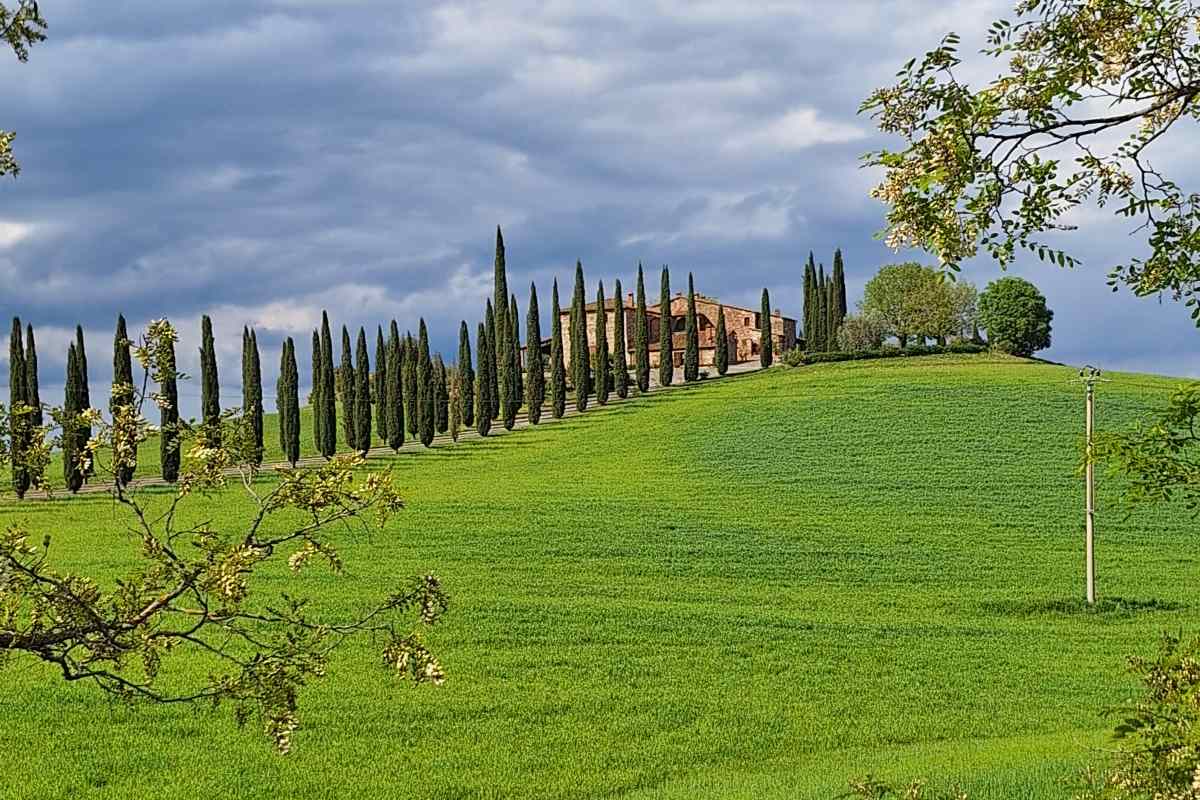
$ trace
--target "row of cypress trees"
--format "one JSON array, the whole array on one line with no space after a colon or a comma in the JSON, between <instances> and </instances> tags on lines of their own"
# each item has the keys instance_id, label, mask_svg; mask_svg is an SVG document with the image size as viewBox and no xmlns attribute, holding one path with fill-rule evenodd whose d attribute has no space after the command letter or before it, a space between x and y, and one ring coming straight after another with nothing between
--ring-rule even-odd
<instances>
[{"instance_id":1,"label":"row of cypress trees","mask_svg":"<svg viewBox=\"0 0 1200 800\"><path fill-rule=\"evenodd\" d=\"M420 320L417 337L400 333L393 319L386 339L382 325L377 328L372 372L365 329L360 327L352 353L350 330L342 326L340 364L335 369L328 313L323 312L320 328L312 332L312 444L327 459L337 451L340 402L342 442L363 454L372 446L372 434L396 451L409 435L429 447L436 433L471 425L485 437L496 420L510 430L522 405L533 425L538 423L547 400L552 417L564 416L569 393L558 283L553 282L549 365L543 355L537 287L532 283L525 323L526 356L523 364L516 295L508 292L503 234L497 227L493 292L478 327L473 354L468 322L460 323L458 361L448 368L439 353L431 356L426 321ZM577 261L569 316L570 382L577 411L585 411L591 395L603 406L612 392L624 399L630 390L623 291L619 279L614 286L612 353L609 349L609 315L603 283L597 289L593 335L596 346L590 349L583 266ZM42 423L32 325L24 332L15 317L10 344L10 397L13 407L29 406L33 413L15 418L14 443L30 428ZM300 456L299 378L294 341L289 337L283 345L276 389L280 446L286 460L295 465ZM264 454L262 370L255 330L243 327L242 406L250 434L253 461L260 464ZM211 318L201 318L200 373L202 429L214 444L221 440L221 410L218 368ZM178 393L172 347L168 354L172 367L163 381L160 449L163 479L176 481L180 465ZM644 393L650 386L649 326L643 268L639 263L633 326L633 384ZM82 327L68 351L65 411L73 421L90 403ZM112 410L132 401L134 391L130 345L124 317L119 315L114 340ZM675 374L669 269L663 266L660 279L659 384L670 384ZM684 380L699 380L699 336L693 275L689 274L685 327ZM769 366L772 360L768 293L763 289L762 365ZM67 487L76 490L90 475L75 457L63 459ZM80 423L63 443L72 456L82 451L91 435L90 427ZM18 465L13 470L13 486L21 497L29 487L29 475ZM722 376L728 368L728 348L717 346L714 367ZM718 308L717 342L727 341L725 314ZM843 286L840 251L835 257L834 285ZM132 479L134 467L130 464L116 478L123 483ZM806 281L806 325L809 307Z\"/></svg>"},{"instance_id":2,"label":"row of cypress trees","mask_svg":"<svg viewBox=\"0 0 1200 800\"><path fill-rule=\"evenodd\" d=\"M824 352L838 349L837 334L847 314L847 295L842 254L839 248L834 252L832 273L827 279L823 264L816 266L811 250L805 267L803 324L807 350L811 352Z\"/></svg>"}]
</instances>

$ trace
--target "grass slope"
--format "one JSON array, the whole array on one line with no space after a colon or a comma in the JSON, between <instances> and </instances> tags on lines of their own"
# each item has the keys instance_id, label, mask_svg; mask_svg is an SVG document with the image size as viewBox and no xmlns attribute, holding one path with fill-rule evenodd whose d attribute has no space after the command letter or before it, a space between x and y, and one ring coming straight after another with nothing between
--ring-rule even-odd
<instances>
[{"instance_id":1,"label":"grass slope","mask_svg":"<svg viewBox=\"0 0 1200 800\"><path fill-rule=\"evenodd\" d=\"M960 356L834 364L754 374L642 399L534 431L392 458L410 505L385 534L345 547L346 576L309 571L298 582L327 608L350 608L382 595L396 578L429 569L452 591L453 611L432 639L451 676L445 687L415 689L385 676L368 641L348 647L303 704L305 725L290 756L277 757L256 731L238 731L223 711L114 706L89 687L63 685L48 668L19 659L0 674L0 794L23 798L221 797L225 798L710 797L830 797L854 774L943 776L981 798L1064 797L1060 781L1106 740L1101 710L1125 698L1134 684L1121 670L1125 653L1152 651L1159 630L1185 627L1195 618L1196 535L1181 511L1118 513L1112 480L1099 487L1099 593L1110 601L1098 614L1080 611L1082 526L1078 463L1083 393L1066 368L1005 358ZM112 531L122 514L103 498L80 498L0 507L2 518L52 532L58 559L113 577L135 545ZM1098 392L1098 425L1118 427L1161 403L1172 380L1118 374ZM237 520L246 507L234 492L201 510L222 524Z\"/></svg>"}]
</instances>

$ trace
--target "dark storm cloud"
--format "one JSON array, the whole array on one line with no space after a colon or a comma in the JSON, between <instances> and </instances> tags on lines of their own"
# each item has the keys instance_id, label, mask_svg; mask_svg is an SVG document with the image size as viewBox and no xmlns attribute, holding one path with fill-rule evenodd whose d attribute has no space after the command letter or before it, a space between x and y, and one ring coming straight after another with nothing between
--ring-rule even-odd
<instances>
[{"instance_id":1,"label":"dark storm cloud","mask_svg":"<svg viewBox=\"0 0 1200 800\"><path fill-rule=\"evenodd\" d=\"M118 310L135 322L168 315L181 326L184 368L193 369L199 313L214 314L228 396L233 403L241 326L257 325L271 382L282 336L297 336L304 373L309 332L325 307L338 324L371 326L394 317L407 329L426 316L437 347L452 353L459 318L474 322L489 288L494 225L505 226L512 288L523 308L533 279L548 310L550 279L568 282L576 257L583 260L589 281L621 279L631 289L637 262L645 262L654 296L659 264L671 263L676 287L693 271L701 291L753 306L763 285L771 287L774 304L799 316L800 267L810 248L828 265L837 245L846 252L852 295L881 263L901 259L873 239L884 209L866 196L873 177L858 168L858 155L883 143L855 110L871 88L888 81L900 63L934 44L945 30L982 31L1004 6L990 2L798 3L674 2L552 3L494 0L475 3L138 1L101 5L80 0L47 6L50 39L22 66L8 59L5 127L16 128L24 172L0 189L0 281L5 307L38 325L48 385L61 370L66 339L76 321L86 326L98 366ZM1090 267L1075 275L1024 262L1016 269L1042 285L1057 313L1052 358L1200 375L1198 340L1182 308L1107 292L1102 273L1134 244L1100 215L1078 244ZM991 264L970 265L967 276L981 284L998 274ZM1195 163L1183 141L1177 163Z\"/></svg>"}]
</instances>

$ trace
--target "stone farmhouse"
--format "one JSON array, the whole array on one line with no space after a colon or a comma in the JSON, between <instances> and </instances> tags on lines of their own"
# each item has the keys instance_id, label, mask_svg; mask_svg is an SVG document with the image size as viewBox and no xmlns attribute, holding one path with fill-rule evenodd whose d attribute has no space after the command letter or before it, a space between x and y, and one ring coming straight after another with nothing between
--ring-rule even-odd
<instances>
[{"instance_id":1,"label":"stone farmhouse","mask_svg":"<svg viewBox=\"0 0 1200 800\"><path fill-rule=\"evenodd\" d=\"M724 304L727 339L723 344L727 349L730 364L758 359L761 348L761 311ZM721 344L716 341L716 327L720 303L718 299L696 293L695 297L701 367L714 366L716 349ZM671 299L669 324L672 332L673 362L676 367L681 367L686 346L686 323L687 297L680 292ZM783 316L779 308L771 316L771 328L775 355L779 355L793 348L797 341L797 324L795 319ZM658 302L646 305L649 334L650 367L657 368L660 356L660 327L663 323ZM634 361L636 310L634 295L631 291L623 298L625 321L625 337L628 363L632 369ZM561 310L564 359L569 364L571 351L570 336L570 307ZM589 352L595 353L596 302L586 304ZM617 299L605 300L608 325L608 345L612 353L615 335L613 320ZM549 338L542 343L544 353L549 353Z\"/></svg>"}]
</instances>

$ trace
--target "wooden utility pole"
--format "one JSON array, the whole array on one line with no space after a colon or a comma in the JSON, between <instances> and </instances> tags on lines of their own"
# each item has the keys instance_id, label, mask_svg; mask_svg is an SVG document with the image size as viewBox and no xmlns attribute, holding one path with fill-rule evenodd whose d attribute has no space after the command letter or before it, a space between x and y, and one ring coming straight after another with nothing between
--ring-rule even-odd
<instances>
[{"instance_id":1,"label":"wooden utility pole","mask_svg":"<svg viewBox=\"0 0 1200 800\"><path fill-rule=\"evenodd\" d=\"M1085 491L1085 582L1086 602L1091 605L1095 604L1094 513L1094 470L1093 447L1094 409L1094 391L1096 383L1101 381L1101 369L1088 365L1079 370L1079 381L1085 384L1085 428L1086 434Z\"/></svg>"}]
</instances>

